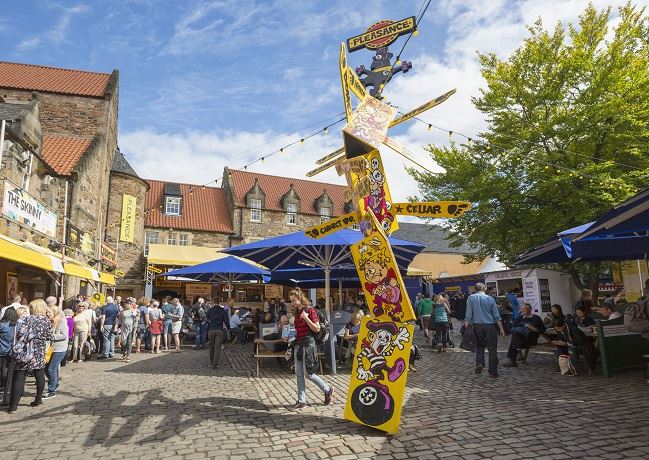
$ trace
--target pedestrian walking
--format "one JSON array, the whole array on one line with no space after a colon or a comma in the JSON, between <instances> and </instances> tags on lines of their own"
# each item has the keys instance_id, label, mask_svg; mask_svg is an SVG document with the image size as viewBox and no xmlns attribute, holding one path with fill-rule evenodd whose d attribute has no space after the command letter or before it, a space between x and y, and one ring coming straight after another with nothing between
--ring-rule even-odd
<instances>
[{"instance_id":1,"label":"pedestrian walking","mask_svg":"<svg viewBox=\"0 0 649 460\"><path fill-rule=\"evenodd\" d=\"M67 354L68 344L68 323L65 315L57 306L52 306L51 309L53 313L52 343L53 351L49 361L46 366L46 374L48 381L48 391L43 397L43 399L54 398L59 387L59 369Z\"/></svg>"},{"instance_id":2,"label":"pedestrian walking","mask_svg":"<svg viewBox=\"0 0 649 460\"><path fill-rule=\"evenodd\" d=\"M297 384L297 402L289 409L298 410L306 407L306 391L305 376L312 382L317 385L324 394L324 406L331 403L334 389L315 373L317 369L318 360L316 343L313 334L319 332L320 326L317 311L311 307L309 301L299 287L291 292L290 299L296 312L294 324L296 331L296 339L294 351L295 361L295 369Z\"/></svg>"},{"instance_id":3,"label":"pedestrian walking","mask_svg":"<svg viewBox=\"0 0 649 460\"><path fill-rule=\"evenodd\" d=\"M163 334L164 350L168 351L172 341L171 331L172 327L172 319L174 306L171 303L171 297L168 296L164 298L161 310L163 317Z\"/></svg>"},{"instance_id":4,"label":"pedestrian walking","mask_svg":"<svg viewBox=\"0 0 649 460\"><path fill-rule=\"evenodd\" d=\"M120 314L118 327L121 331L120 336L121 336L122 354L122 358L126 363L130 362L130 356L137 331L139 312L135 300L131 298L127 298L125 302L125 307Z\"/></svg>"},{"instance_id":5,"label":"pedestrian walking","mask_svg":"<svg viewBox=\"0 0 649 460\"><path fill-rule=\"evenodd\" d=\"M184 308L179 299L175 297L172 301L172 307L173 305L171 320L171 333L173 341L174 348L173 352L181 352L180 343L180 334L182 327L182 322L184 315Z\"/></svg>"},{"instance_id":6,"label":"pedestrian walking","mask_svg":"<svg viewBox=\"0 0 649 460\"><path fill-rule=\"evenodd\" d=\"M142 297L137 301L138 317L138 322L137 327L136 338L135 353L140 353L143 344L146 349L149 333L149 329L147 323L147 316L149 308L150 301L146 297Z\"/></svg>"},{"instance_id":7,"label":"pedestrian walking","mask_svg":"<svg viewBox=\"0 0 649 460\"><path fill-rule=\"evenodd\" d=\"M448 330L449 328L449 321L448 317L450 313L450 309L441 294L436 296L432 308L432 328L435 334L435 342L433 343L433 347L437 347L438 353L445 352L448 346L449 338Z\"/></svg>"},{"instance_id":8,"label":"pedestrian walking","mask_svg":"<svg viewBox=\"0 0 649 460\"><path fill-rule=\"evenodd\" d=\"M23 395L27 374L32 371L36 381L36 396L34 401L29 405L33 407L41 405L45 386L45 362L46 342L52 339L52 326L46 315L47 307L43 299L36 299L30 303L31 315L23 319L19 329L16 334L16 343L13 348L12 353L15 363L15 368L13 374L12 388L8 412L15 412Z\"/></svg>"},{"instance_id":9,"label":"pedestrian walking","mask_svg":"<svg viewBox=\"0 0 649 460\"><path fill-rule=\"evenodd\" d=\"M476 364L475 373L480 375L485 365L485 348L487 348L489 355L489 361L488 372L491 377L498 377L498 365L497 348L498 334L504 337L505 333L502 321L494 298L486 294L486 286L482 283L476 283L475 288L476 292L467 298L467 305L465 321L465 327L472 326L476 337ZM498 332L496 329L496 323L498 327Z\"/></svg>"},{"instance_id":10,"label":"pedestrian walking","mask_svg":"<svg viewBox=\"0 0 649 460\"><path fill-rule=\"evenodd\" d=\"M230 325L227 317L227 313L225 309L217 303L216 303L207 310L206 314L209 345L210 353L210 364L213 369L217 369L221 351L222 345L225 335L224 327L229 329Z\"/></svg>"}]
</instances>

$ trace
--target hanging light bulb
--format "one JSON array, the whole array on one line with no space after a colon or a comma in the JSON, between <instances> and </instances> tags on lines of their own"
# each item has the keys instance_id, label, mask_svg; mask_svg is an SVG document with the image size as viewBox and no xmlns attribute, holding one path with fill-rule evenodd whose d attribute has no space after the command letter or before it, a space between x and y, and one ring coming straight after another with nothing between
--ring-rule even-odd
<instances>
[{"instance_id":1,"label":"hanging light bulb","mask_svg":"<svg viewBox=\"0 0 649 460\"><path fill-rule=\"evenodd\" d=\"M279 152L282 153L284 152L284 148L282 148L284 147L280 148Z\"/></svg>"},{"instance_id":2,"label":"hanging light bulb","mask_svg":"<svg viewBox=\"0 0 649 460\"><path fill-rule=\"evenodd\" d=\"M303 137L301 140L300 138L300 143L303 144L304 144L305 139Z\"/></svg>"},{"instance_id":3,"label":"hanging light bulb","mask_svg":"<svg viewBox=\"0 0 649 460\"><path fill-rule=\"evenodd\" d=\"M323 130L323 133L327 134L328 132L328 128L326 125Z\"/></svg>"},{"instance_id":4,"label":"hanging light bulb","mask_svg":"<svg viewBox=\"0 0 649 460\"><path fill-rule=\"evenodd\" d=\"M261 157L261 161L262 163L266 160L265 159L264 157Z\"/></svg>"},{"instance_id":5,"label":"hanging light bulb","mask_svg":"<svg viewBox=\"0 0 649 460\"><path fill-rule=\"evenodd\" d=\"M430 131L432 129L432 125L430 124L428 124L428 130Z\"/></svg>"},{"instance_id":6,"label":"hanging light bulb","mask_svg":"<svg viewBox=\"0 0 649 460\"><path fill-rule=\"evenodd\" d=\"M419 35L419 31L417 30L416 29L413 33L413 36L417 37Z\"/></svg>"},{"instance_id":7,"label":"hanging light bulb","mask_svg":"<svg viewBox=\"0 0 649 460\"><path fill-rule=\"evenodd\" d=\"M401 61L399 58L395 63L396 66L401 66Z\"/></svg>"}]
</instances>

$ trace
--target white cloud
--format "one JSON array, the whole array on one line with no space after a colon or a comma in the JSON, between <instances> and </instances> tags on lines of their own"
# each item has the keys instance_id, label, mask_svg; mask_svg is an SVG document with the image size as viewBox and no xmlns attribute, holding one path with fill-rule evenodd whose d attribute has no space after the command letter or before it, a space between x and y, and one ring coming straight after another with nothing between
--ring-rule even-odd
<instances>
[{"instance_id":1,"label":"white cloud","mask_svg":"<svg viewBox=\"0 0 649 460\"><path fill-rule=\"evenodd\" d=\"M445 129L474 137L487 126L484 117L471 105L471 97L478 95L483 83L475 50L495 53L504 58L521 44L528 33L526 27L540 15L547 27L553 27L557 20L574 21L587 4L582 0L569 0L558 2L549 0L510 2L499 0L493 2L446 0L438 5L436 21L449 24L442 56L434 56L427 51L412 58L414 69L409 74L396 76L384 92L388 100L406 111L455 87L458 91L451 99L420 117ZM164 134L153 131L140 130L121 135L120 144L135 168L144 177L158 177L169 180L203 183L221 176L224 165L236 168L247 161L269 153L301 135L297 133L269 146L237 155L281 135L275 132L185 132L174 134ZM291 177L305 177L305 173L314 168L316 159L340 146L343 140L337 127L327 136L318 136L304 144L291 147L284 153L252 166L251 170ZM447 131L429 130L421 123L412 122L390 134L431 168L437 167L423 151L427 144L445 145L450 140ZM418 194L417 185L405 171L403 166L412 164L387 149L382 150L393 199L398 202ZM339 98L337 81L323 82L319 104ZM298 92L294 102L278 109L280 113L295 111L310 95ZM313 179L343 184L343 180L331 169ZM175 101L195 93L190 86ZM284 76L289 79L300 72L287 69ZM237 94L237 86L232 86L229 93ZM204 18L199 14L194 14L196 20ZM594 3L599 7L604 3L598 0ZM311 24L315 26L319 23L315 18ZM622 6L624 0L615 3Z\"/></svg>"},{"instance_id":2,"label":"white cloud","mask_svg":"<svg viewBox=\"0 0 649 460\"><path fill-rule=\"evenodd\" d=\"M81 5L67 8L60 5L62 12L54 26L32 37L23 39L16 47L16 52L23 52L35 48L45 42L52 45L59 45L66 42L69 29L73 18L78 15L82 14L87 11L88 7Z\"/></svg>"}]
</instances>

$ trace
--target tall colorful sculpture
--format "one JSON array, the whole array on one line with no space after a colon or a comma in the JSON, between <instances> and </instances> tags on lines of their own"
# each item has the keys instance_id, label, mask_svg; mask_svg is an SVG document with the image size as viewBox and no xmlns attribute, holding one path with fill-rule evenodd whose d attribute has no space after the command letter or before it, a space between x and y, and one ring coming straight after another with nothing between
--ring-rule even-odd
<instances>
[{"instance_id":1,"label":"tall colorful sculpture","mask_svg":"<svg viewBox=\"0 0 649 460\"><path fill-rule=\"evenodd\" d=\"M407 73L412 67L412 63L405 61L393 65L388 47L402 35L413 33L416 29L415 17L410 17L399 21L383 20L372 25L364 33L346 40L350 51L365 49L376 51L369 71L363 65L353 70L347 64L346 44L341 43L339 64L343 98L347 122L343 129L343 147L316 161L319 166L306 175L312 176L334 166L339 175L344 175L349 188L346 193L349 213L308 229L304 233L313 238L319 238L343 228L358 224L364 238L350 248L371 316L363 318L357 343L344 417L350 420L391 433L398 431L401 414L414 328L415 315L387 236L398 228L397 215L429 217L458 217L470 208L470 203L457 201L410 203L393 203L379 149L383 144L423 168L409 151L387 136L388 129L406 121L442 103L455 93L454 89L395 119L398 110L382 101L382 93L387 83L398 73ZM351 93L359 99L358 107L352 108Z\"/></svg>"}]
</instances>

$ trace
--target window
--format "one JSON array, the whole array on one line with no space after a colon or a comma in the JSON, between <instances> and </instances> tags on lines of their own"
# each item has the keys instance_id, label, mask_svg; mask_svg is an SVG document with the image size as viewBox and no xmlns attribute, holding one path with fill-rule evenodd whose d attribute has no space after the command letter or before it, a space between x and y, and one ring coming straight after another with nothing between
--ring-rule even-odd
<instances>
[{"instance_id":1,"label":"window","mask_svg":"<svg viewBox=\"0 0 649 460\"><path fill-rule=\"evenodd\" d=\"M177 236L179 236L178 241L178 245L183 246L187 246L188 244L188 234L186 233L181 233Z\"/></svg>"},{"instance_id":2,"label":"window","mask_svg":"<svg viewBox=\"0 0 649 460\"><path fill-rule=\"evenodd\" d=\"M165 206L165 214L170 215L180 215L180 211L181 197L166 197Z\"/></svg>"},{"instance_id":3,"label":"window","mask_svg":"<svg viewBox=\"0 0 649 460\"><path fill-rule=\"evenodd\" d=\"M251 222L261 222L262 213L261 212L261 200L259 199L250 199L251 216L250 217Z\"/></svg>"},{"instance_id":4,"label":"window","mask_svg":"<svg viewBox=\"0 0 649 460\"><path fill-rule=\"evenodd\" d=\"M286 207L287 215L287 224L290 225L296 225L297 223L297 204L295 203L288 203Z\"/></svg>"},{"instance_id":5,"label":"window","mask_svg":"<svg viewBox=\"0 0 649 460\"><path fill-rule=\"evenodd\" d=\"M159 242L159 232L155 231L147 231L146 230L145 235L144 256L147 257L148 255L149 244L158 244Z\"/></svg>"},{"instance_id":6,"label":"window","mask_svg":"<svg viewBox=\"0 0 649 460\"><path fill-rule=\"evenodd\" d=\"M178 238L178 234L173 232L170 232L167 239L167 244L170 245L176 245L177 243Z\"/></svg>"},{"instance_id":7,"label":"window","mask_svg":"<svg viewBox=\"0 0 649 460\"><path fill-rule=\"evenodd\" d=\"M321 223L323 223L331 219L331 208L327 207L321 207L320 209Z\"/></svg>"}]
</instances>

